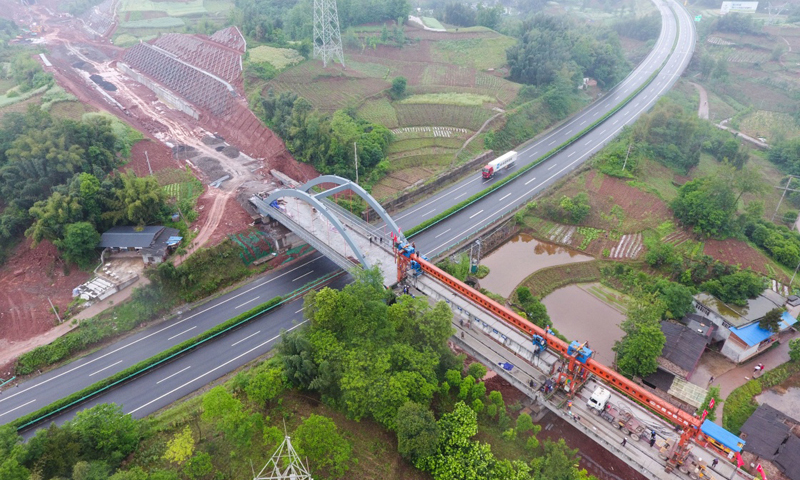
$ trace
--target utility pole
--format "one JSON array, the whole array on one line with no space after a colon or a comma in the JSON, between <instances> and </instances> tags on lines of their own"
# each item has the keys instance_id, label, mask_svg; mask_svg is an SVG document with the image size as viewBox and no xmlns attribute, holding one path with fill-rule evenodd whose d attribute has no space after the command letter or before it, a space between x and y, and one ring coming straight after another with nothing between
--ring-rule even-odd
<instances>
[{"instance_id":1,"label":"utility pole","mask_svg":"<svg viewBox=\"0 0 800 480\"><path fill-rule=\"evenodd\" d=\"M788 175L787 183L785 187L776 186L777 189L783 188L784 191L774 212L771 218L773 222L784 199L786 195L787 191L800 192L800 190L794 189L789 188L792 180L797 178L791 175Z\"/></svg>"},{"instance_id":2,"label":"utility pole","mask_svg":"<svg viewBox=\"0 0 800 480\"><path fill-rule=\"evenodd\" d=\"M61 324L62 322L60 318L59 314L57 310L53 304L50 298L51 297L48 297L48 301L50 304L52 309L56 316L58 320L58 323Z\"/></svg>"},{"instance_id":3,"label":"utility pole","mask_svg":"<svg viewBox=\"0 0 800 480\"><path fill-rule=\"evenodd\" d=\"M626 166L629 155L633 146L632 142L627 149L626 157L623 164L622 171L625 171Z\"/></svg>"},{"instance_id":4,"label":"utility pole","mask_svg":"<svg viewBox=\"0 0 800 480\"><path fill-rule=\"evenodd\" d=\"M148 167L150 175L153 175L153 173L149 160L148 152L146 151L145 150L145 154Z\"/></svg>"},{"instance_id":5,"label":"utility pole","mask_svg":"<svg viewBox=\"0 0 800 480\"><path fill-rule=\"evenodd\" d=\"M358 165L357 148L357 144L358 143L354 142L354 152L355 164L356 176L355 181L357 185L358 183Z\"/></svg>"}]
</instances>

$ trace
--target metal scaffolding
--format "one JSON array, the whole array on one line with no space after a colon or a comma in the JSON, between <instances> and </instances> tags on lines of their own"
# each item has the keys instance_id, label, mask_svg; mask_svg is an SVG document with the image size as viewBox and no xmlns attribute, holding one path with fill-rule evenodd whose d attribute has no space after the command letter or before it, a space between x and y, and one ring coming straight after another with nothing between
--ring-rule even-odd
<instances>
[{"instance_id":1,"label":"metal scaffolding","mask_svg":"<svg viewBox=\"0 0 800 480\"><path fill-rule=\"evenodd\" d=\"M289 435L288 434L270 459L258 474L254 476L254 480L313 480L308 468L302 461L292 446Z\"/></svg>"},{"instance_id":2,"label":"metal scaffolding","mask_svg":"<svg viewBox=\"0 0 800 480\"><path fill-rule=\"evenodd\" d=\"M314 0L313 39L314 43L313 54L314 58L321 58L325 67L330 59L332 61L337 59L344 66L344 61L338 15L336 0Z\"/></svg>"}]
</instances>

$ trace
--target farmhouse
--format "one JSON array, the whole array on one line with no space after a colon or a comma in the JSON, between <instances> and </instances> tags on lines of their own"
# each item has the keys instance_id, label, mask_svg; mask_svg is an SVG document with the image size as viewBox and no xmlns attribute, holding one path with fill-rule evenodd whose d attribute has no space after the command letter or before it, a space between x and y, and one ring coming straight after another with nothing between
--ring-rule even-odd
<instances>
[{"instance_id":1,"label":"farmhouse","mask_svg":"<svg viewBox=\"0 0 800 480\"><path fill-rule=\"evenodd\" d=\"M708 319L718 327L714 333L713 340L717 342L723 342L721 353L736 363L741 363L745 361L769 347L778 337L781 333L789 329L797 322L796 318L787 312L783 312L779 334L761 328L758 324L768 311L785 306L785 299L779 294L771 290L767 289L754 299L748 299L747 305L741 307L726 304L713 296L702 292L694 296L693 306L699 314Z\"/></svg>"},{"instance_id":2,"label":"farmhouse","mask_svg":"<svg viewBox=\"0 0 800 480\"><path fill-rule=\"evenodd\" d=\"M116 255L126 256L141 255L145 265L161 263L177 244L182 240L177 229L158 226L135 227L131 226L118 226L110 229L102 234L98 248L108 249L109 253Z\"/></svg>"},{"instance_id":3,"label":"farmhouse","mask_svg":"<svg viewBox=\"0 0 800 480\"><path fill-rule=\"evenodd\" d=\"M792 480L800 480L800 439L797 435L800 431L800 421L787 416L769 405L763 404L758 408L744 424L741 429L741 438L747 440L743 450L743 457L746 463L770 463L768 471L773 470L769 478L776 478L783 476Z\"/></svg>"}]
</instances>

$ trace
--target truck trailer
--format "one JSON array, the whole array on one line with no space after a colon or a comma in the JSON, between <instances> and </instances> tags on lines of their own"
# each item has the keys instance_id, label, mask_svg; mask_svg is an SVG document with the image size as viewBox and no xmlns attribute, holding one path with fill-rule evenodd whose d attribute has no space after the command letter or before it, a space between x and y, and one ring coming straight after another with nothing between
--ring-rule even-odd
<instances>
[{"instance_id":1,"label":"truck trailer","mask_svg":"<svg viewBox=\"0 0 800 480\"><path fill-rule=\"evenodd\" d=\"M597 415L613 424L625 434L630 436L634 441L646 436L646 429L630 411L616 406L610 402L611 395L610 391L602 387L598 387L587 401L587 406Z\"/></svg>"},{"instance_id":2,"label":"truck trailer","mask_svg":"<svg viewBox=\"0 0 800 480\"><path fill-rule=\"evenodd\" d=\"M516 162L518 154L516 151L510 151L505 154L488 163L482 170L482 175L484 179L492 179L496 173L502 170L510 168L514 166Z\"/></svg>"}]
</instances>

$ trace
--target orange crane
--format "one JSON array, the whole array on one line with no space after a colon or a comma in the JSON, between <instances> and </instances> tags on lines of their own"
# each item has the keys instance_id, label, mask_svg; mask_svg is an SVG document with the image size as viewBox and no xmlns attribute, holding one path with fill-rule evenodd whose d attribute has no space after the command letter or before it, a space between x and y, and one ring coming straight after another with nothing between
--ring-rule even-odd
<instances>
[{"instance_id":1,"label":"orange crane","mask_svg":"<svg viewBox=\"0 0 800 480\"><path fill-rule=\"evenodd\" d=\"M570 387L567 392L571 395L578 389L577 384L584 382L590 373L595 375L619 391L682 429L680 440L673 448L665 469L669 472L685 461L689 453L690 442L700 434L702 421L646 390L617 372L588 356L583 355L586 344L576 342L568 343L548 333L542 328L525 319L510 309L484 295L440 269L426 259L416 253L414 248L407 244L395 243L395 247L398 270L398 282L403 279L408 268L422 272L441 282L475 304L482 307L519 330L531 336L538 335L547 339L547 346L557 352L565 359L569 360L566 372L562 372L559 379L565 374L568 376Z\"/></svg>"}]
</instances>

